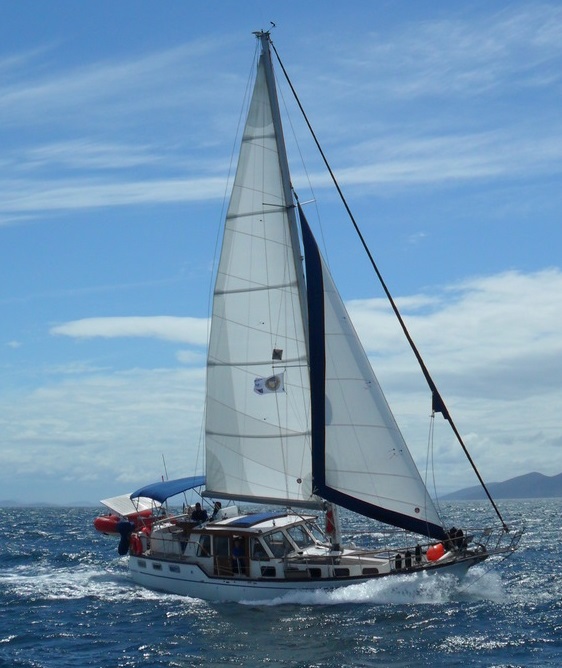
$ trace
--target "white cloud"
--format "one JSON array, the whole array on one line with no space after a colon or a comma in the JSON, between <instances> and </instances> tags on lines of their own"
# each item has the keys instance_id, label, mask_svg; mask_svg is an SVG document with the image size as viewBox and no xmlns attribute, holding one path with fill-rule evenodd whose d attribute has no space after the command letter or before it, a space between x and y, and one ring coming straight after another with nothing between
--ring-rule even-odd
<instances>
[{"instance_id":1,"label":"white cloud","mask_svg":"<svg viewBox=\"0 0 562 668\"><path fill-rule=\"evenodd\" d=\"M401 300L407 324L483 476L488 481L503 480L535 469L550 475L562 471L562 436L558 413L562 402L562 345L559 334L562 327L562 271L553 269L531 274L512 272L477 278L437 291L428 297L415 295ZM203 415L205 374L203 356L184 350L178 352L179 361L193 366L182 369L113 371L75 364L71 375L33 390L0 400L0 409L5 471L36 472L76 479L112 480L108 495L158 477L161 453L170 462L170 475L192 473L200 440ZM352 301L348 307L373 362L373 366L422 471L428 444L430 394L406 345L400 345L396 325L381 301ZM208 335L205 319L156 317L152 318L99 318L76 321L53 328L53 333L76 337L146 336L203 346ZM445 421L437 415L434 454L437 481L446 481L443 492L476 483Z\"/></svg>"},{"instance_id":2,"label":"white cloud","mask_svg":"<svg viewBox=\"0 0 562 668\"><path fill-rule=\"evenodd\" d=\"M59 488L53 491L60 496L64 494L63 479L76 482L95 479L100 487L109 485L117 492L158 478L161 470L162 454L176 470L187 474L193 472L196 461L204 396L204 369L162 370L149 371L135 370L117 373L91 373L56 384L49 384L9 400L4 397L0 402L2 408L0 422L3 438L2 452L3 470L1 475L39 477L59 480Z\"/></svg>"},{"instance_id":3,"label":"white cloud","mask_svg":"<svg viewBox=\"0 0 562 668\"><path fill-rule=\"evenodd\" d=\"M206 356L201 352L194 351L190 350L179 350L176 355L177 360L182 364L203 366L206 361Z\"/></svg>"},{"instance_id":4,"label":"white cloud","mask_svg":"<svg viewBox=\"0 0 562 668\"><path fill-rule=\"evenodd\" d=\"M93 169L100 170L129 168L155 164L163 160L165 156L159 156L153 147L135 144L113 143L101 140L97 141L83 137L83 138L48 143L25 149L13 163L21 169L34 170L44 167L53 168L63 167L73 169ZM5 153L4 160L8 157Z\"/></svg>"},{"instance_id":5,"label":"white cloud","mask_svg":"<svg viewBox=\"0 0 562 668\"><path fill-rule=\"evenodd\" d=\"M501 480L536 469L546 474L562 472L562 436L558 410L562 403L562 338L562 272L557 268L529 274L512 271L493 276L474 278L431 294L399 301L406 324L475 460L488 481ZM412 354L399 335L397 324L383 300L351 301L349 310L409 443L417 444L417 453L423 452L428 434L419 428L431 408L430 393L419 373ZM449 486L458 488L467 484L466 469L459 468L460 454L451 455L448 446L451 439L444 423L441 427L447 450L438 466L446 469Z\"/></svg>"},{"instance_id":6,"label":"white cloud","mask_svg":"<svg viewBox=\"0 0 562 668\"><path fill-rule=\"evenodd\" d=\"M96 337L109 338L132 337L145 337L197 345L206 345L208 334L208 320L198 318L166 316L148 316L144 317L109 317L87 318L61 324L51 328L50 333L54 335L61 335L76 338L92 338Z\"/></svg>"},{"instance_id":7,"label":"white cloud","mask_svg":"<svg viewBox=\"0 0 562 668\"><path fill-rule=\"evenodd\" d=\"M562 323L562 273L557 267L530 274L514 271L510 271L491 276L477 277L427 293L396 299L407 324L419 344L430 354L446 359L455 367L460 363L466 368L470 361L480 357L487 364L491 358L525 356L536 346L546 352L552 345L556 350L562 343L559 334ZM348 306L368 349L383 353L391 352L396 349L396 339L391 332L397 327L386 300L352 300Z\"/></svg>"},{"instance_id":8,"label":"white cloud","mask_svg":"<svg viewBox=\"0 0 562 668\"><path fill-rule=\"evenodd\" d=\"M0 181L0 193L3 199L3 208L5 212L44 212L58 210L91 209L99 207L195 201L218 199L224 195L224 179L210 177L189 179L148 179L144 181L100 182L96 179L65 179L39 182L33 181Z\"/></svg>"}]
</instances>

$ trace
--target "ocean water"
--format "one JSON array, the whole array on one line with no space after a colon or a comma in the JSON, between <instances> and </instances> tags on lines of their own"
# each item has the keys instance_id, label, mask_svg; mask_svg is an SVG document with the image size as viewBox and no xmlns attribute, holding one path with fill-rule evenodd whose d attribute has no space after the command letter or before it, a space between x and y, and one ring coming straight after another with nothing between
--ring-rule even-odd
<instances>
[{"instance_id":1,"label":"ocean water","mask_svg":"<svg viewBox=\"0 0 562 668\"><path fill-rule=\"evenodd\" d=\"M392 668L478 666L501 668L529 666L562 666L562 499L501 503L509 522L528 525L518 552L490 571L487 564L473 568L463 583L442 577L418 579L407 575L327 593L303 594L265 604L219 604L147 591L129 581L125 561L117 555L117 540L95 533L91 521L100 512L95 509L0 509L2 540L0 547L0 668L58 668L92 666L99 668L134 667L264 666L301 668L384 667ZM476 527L487 512L479 503L449 504L448 516L468 516Z\"/></svg>"}]
</instances>

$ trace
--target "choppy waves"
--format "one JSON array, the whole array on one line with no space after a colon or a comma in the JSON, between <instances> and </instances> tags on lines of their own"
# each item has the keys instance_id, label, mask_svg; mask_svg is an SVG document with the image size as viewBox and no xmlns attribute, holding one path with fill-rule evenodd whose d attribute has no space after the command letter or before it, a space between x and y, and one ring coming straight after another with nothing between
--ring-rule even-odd
<instances>
[{"instance_id":1,"label":"choppy waves","mask_svg":"<svg viewBox=\"0 0 562 668\"><path fill-rule=\"evenodd\" d=\"M559 540L562 516L558 500L513 503L508 507L515 521L525 520L529 528L517 553L492 571L487 562L472 569L461 583L454 578L404 575L336 590L293 594L266 603L218 604L152 592L135 586L128 578L125 560L117 556L115 539L96 534L90 527L95 511L74 508L63 514L53 509L0 509L5 538L0 547L0 667L42 668L95 667L222 666L360 667L464 666L559 666L562 653L562 549ZM477 524L481 507L458 506L458 514L473 513Z\"/></svg>"}]
</instances>

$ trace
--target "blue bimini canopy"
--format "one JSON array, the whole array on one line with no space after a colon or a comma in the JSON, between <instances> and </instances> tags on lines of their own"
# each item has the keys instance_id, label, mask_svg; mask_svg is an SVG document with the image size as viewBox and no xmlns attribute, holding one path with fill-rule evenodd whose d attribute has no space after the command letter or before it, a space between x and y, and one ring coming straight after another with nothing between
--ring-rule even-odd
<instances>
[{"instance_id":1,"label":"blue bimini canopy","mask_svg":"<svg viewBox=\"0 0 562 668\"><path fill-rule=\"evenodd\" d=\"M205 476L195 476L172 480L159 482L148 485L132 493L129 498L133 499L139 497L146 497L162 503L169 498L205 484Z\"/></svg>"}]
</instances>

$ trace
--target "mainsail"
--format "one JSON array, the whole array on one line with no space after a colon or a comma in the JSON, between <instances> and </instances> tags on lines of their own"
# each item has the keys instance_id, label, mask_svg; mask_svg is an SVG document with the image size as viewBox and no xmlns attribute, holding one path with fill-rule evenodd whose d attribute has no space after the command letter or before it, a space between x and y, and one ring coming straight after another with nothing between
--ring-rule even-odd
<instances>
[{"instance_id":1,"label":"mainsail","mask_svg":"<svg viewBox=\"0 0 562 668\"><path fill-rule=\"evenodd\" d=\"M262 55L242 140L238 165L227 215L214 295L207 375L206 433L206 474L208 495L283 504L311 506L319 503L312 493L310 429L310 395L307 346L302 300L302 271L298 257L294 208L285 181L285 157L282 139L275 126L271 96L274 92L267 80L265 59ZM256 379L267 379L284 373L284 391L259 394L254 391Z\"/></svg>"},{"instance_id":2,"label":"mainsail","mask_svg":"<svg viewBox=\"0 0 562 668\"><path fill-rule=\"evenodd\" d=\"M299 210L306 265L306 281L303 275L300 246L267 38L264 33L256 80L244 133L225 229L214 294L207 376L206 439L207 496L317 508L325 499L380 521L438 538L444 536L439 517L394 419L305 218Z\"/></svg>"}]
</instances>

